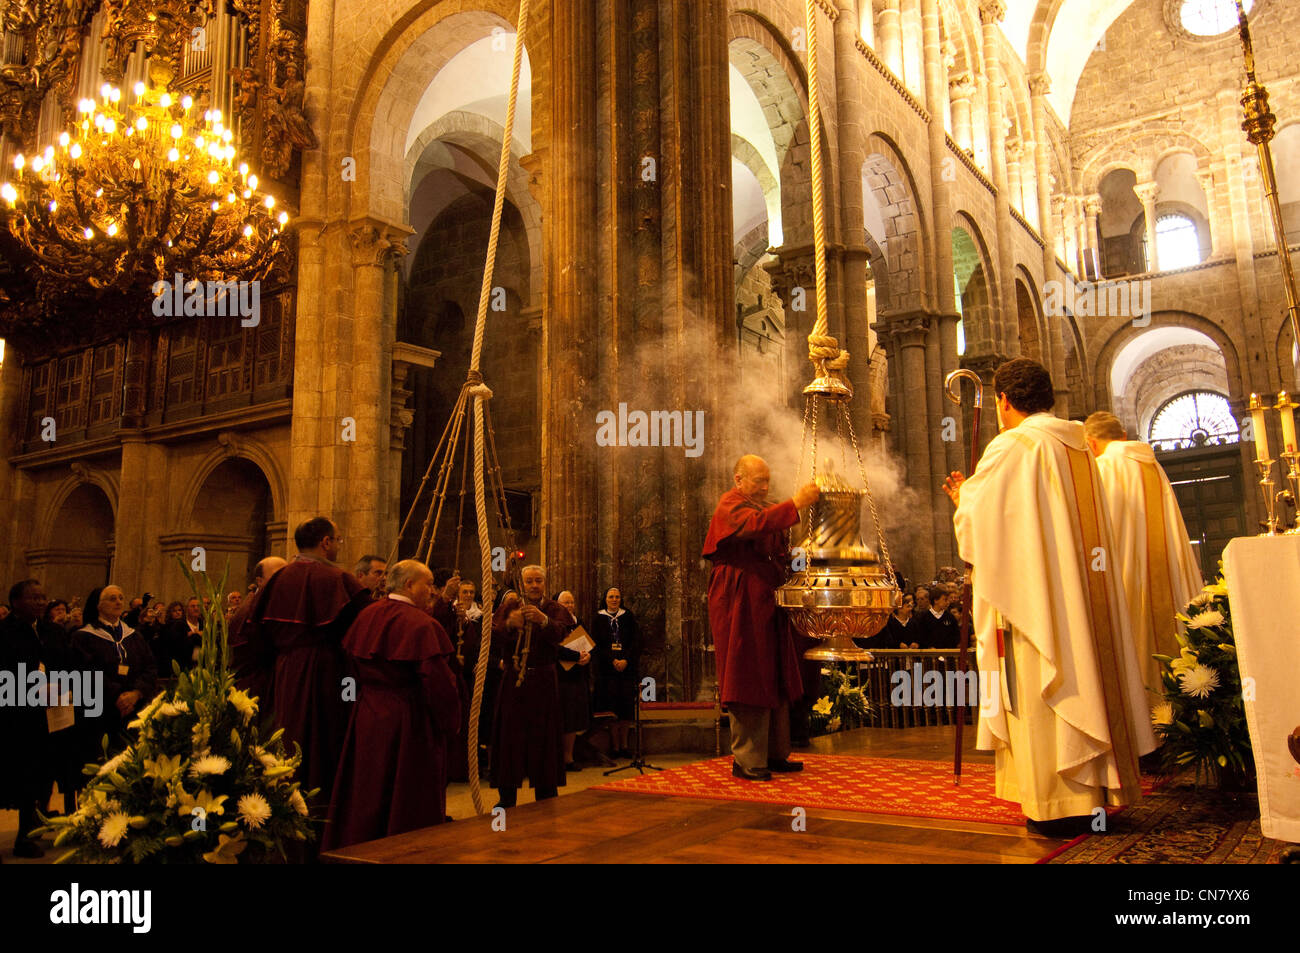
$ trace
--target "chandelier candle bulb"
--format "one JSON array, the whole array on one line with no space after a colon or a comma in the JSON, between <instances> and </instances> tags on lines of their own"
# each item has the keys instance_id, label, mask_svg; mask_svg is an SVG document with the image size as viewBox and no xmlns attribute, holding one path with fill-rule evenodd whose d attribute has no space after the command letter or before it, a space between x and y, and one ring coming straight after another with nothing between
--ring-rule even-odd
<instances>
[{"instance_id":1,"label":"chandelier candle bulb","mask_svg":"<svg viewBox=\"0 0 1300 953\"><path fill-rule=\"evenodd\" d=\"M1269 458L1269 450L1265 420L1264 407L1257 394L1251 393L1249 408L1251 412L1256 451L1256 461L1263 461Z\"/></svg>"},{"instance_id":2,"label":"chandelier candle bulb","mask_svg":"<svg viewBox=\"0 0 1300 953\"><path fill-rule=\"evenodd\" d=\"M1286 452L1295 452L1297 448L1297 442L1295 424L1294 409L1297 405L1290 400L1288 392L1284 391L1279 393L1276 408L1280 412L1283 437L1283 447Z\"/></svg>"}]
</instances>

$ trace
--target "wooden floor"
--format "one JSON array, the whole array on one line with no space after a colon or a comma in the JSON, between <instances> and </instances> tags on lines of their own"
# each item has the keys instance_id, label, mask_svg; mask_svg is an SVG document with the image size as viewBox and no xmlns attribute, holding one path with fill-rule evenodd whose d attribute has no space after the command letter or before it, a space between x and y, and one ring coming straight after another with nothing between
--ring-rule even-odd
<instances>
[{"instance_id":1,"label":"wooden floor","mask_svg":"<svg viewBox=\"0 0 1300 953\"><path fill-rule=\"evenodd\" d=\"M463 820L343 849L321 857L326 862L357 863L936 863L1031 863L1055 850L1064 842L1028 834L1023 827L809 809L804 832L793 831L791 814L780 806L586 790L544 802L522 805L506 813L506 831L493 831L491 815ZM815 739L812 752L944 760L952 756L952 728L864 729ZM966 757L972 763L991 763L991 754L973 751L973 729L967 729ZM485 800L492 804L491 792L484 790Z\"/></svg>"}]
</instances>

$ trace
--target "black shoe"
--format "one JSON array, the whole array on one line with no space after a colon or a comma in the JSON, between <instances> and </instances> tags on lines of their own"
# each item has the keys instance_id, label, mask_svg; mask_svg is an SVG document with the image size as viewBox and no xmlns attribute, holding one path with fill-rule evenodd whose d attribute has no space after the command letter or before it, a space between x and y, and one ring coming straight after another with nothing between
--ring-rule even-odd
<instances>
[{"instance_id":1,"label":"black shoe","mask_svg":"<svg viewBox=\"0 0 1300 953\"><path fill-rule=\"evenodd\" d=\"M771 772L763 769L752 769L746 768L738 763L733 761L732 773L734 777L749 781L770 781L772 778Z\"/></svg>"},{"instance_id":2,"label":"black shoe","mask_svg":"<svg viewBox=\"0 0 1300 953\"><path fill-rule=\"evenodd\" d=\"M804 767L803 762L793 762L786 759L778 761L772 760L767 761L767 767L770 772L783 773L788 773L802 771Z\"/></svg>"},{"instance_id":3,"label":"black shoe","mask_svg":"<svg viewBox=\"0 0 1300 953\"><path fill-rule=\"evenodd\" d=\"M1092 814L1083 816L1073 816L1042 821L1026 820L1026 827L1029 832L1052 838L1069 839L1085 834L1100 833L1092 831Z\"/></svg>"},{"instance_id":4,"label":"black shoe","mask_svg":"<svg viewBox=\"0 0 1300 953\"><path fill-rule=\"evenodd\" d=\"M39 845L32 840L28 839L16 840L13 849L13 856L25 859L35 859L43 857L45 852Z\"/></svg>"}]
</instances>

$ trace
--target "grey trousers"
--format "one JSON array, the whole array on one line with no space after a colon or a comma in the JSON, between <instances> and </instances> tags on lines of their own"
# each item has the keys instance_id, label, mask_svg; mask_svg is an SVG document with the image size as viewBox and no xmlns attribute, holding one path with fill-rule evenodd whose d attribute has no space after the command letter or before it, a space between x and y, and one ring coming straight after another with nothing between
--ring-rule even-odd
<instances>
[{"instance_id":1,"label":"grey trousers","mask_svg":"<svg viewBox=\"0 0 1300 953\"><path fill-rule=\"evenodd\" d=\"M728 703L727 708L729 713L732 754L735 762L748 769L765 769L769 760L780 761L787 759L791 750L788 702L784 702L775 709Z\"/></svg>"}]
</instances>

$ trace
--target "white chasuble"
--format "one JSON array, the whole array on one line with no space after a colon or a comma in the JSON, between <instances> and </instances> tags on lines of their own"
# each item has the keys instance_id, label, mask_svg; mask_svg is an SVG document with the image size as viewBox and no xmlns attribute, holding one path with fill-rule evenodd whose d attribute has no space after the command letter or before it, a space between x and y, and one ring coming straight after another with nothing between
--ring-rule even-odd
<instances>
[{"instance_id":1,"label":"white chasuble","mask_svg":"<svg viewBox=\"0 0 1300 953\"><path fill-rule=\"evenodd\" d=\"M976 747L996 752L997 796L1016 801L1033 821L1080 815L1104 804L1131 804L1140 798L1136 758L1157 745L1146 705L1096 465L1085 444L1083 426L1045 414L1035 414L991 440L974 473L963 483L954 520L960 556L972 565L977 661L984 684L1004 686L994 698L982 702Z\"/></svg>"},{"instance_id":2,"label":"white chasuble","mask_svg":"<svg viewBox=\"0 0 1300 953\"><path fill-rule=\"evenodd\" d=\"M1202 589L1202 578L1172 486L1149 445L1139 441L1111 441L1097 460L1125 590L1139 666L1152 705L1164 699L1159 664L1152 656L1159 654L1177 658L1180 652L1175 614L1184 611L1189 602Z\"/></svg>"}]
</instances>

